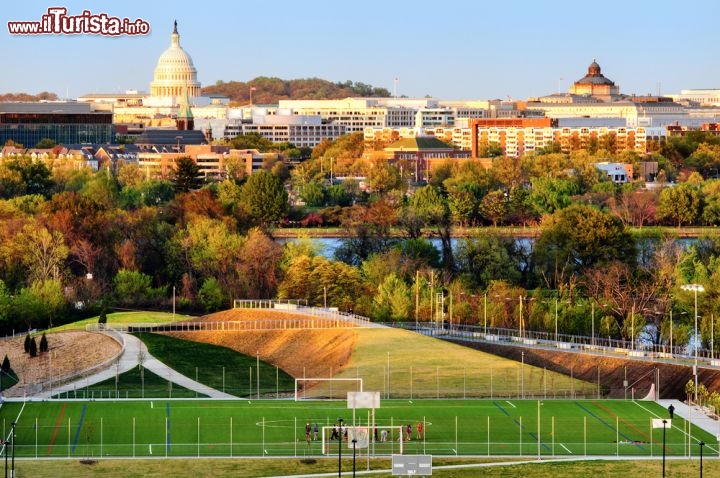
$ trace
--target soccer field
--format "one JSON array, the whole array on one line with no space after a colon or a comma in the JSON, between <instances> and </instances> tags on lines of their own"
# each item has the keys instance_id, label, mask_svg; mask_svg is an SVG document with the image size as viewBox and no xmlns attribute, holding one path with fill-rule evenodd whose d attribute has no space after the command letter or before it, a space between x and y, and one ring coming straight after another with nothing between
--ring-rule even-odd
<instances>
[{"instance_id":1,"label":"soccer field","mask_svg":"<svg viewBox=\"0 0 720 478\"><path fill-rule=\"evenodd\" d=\"M65 457L232 456L293 456L322 455L321 440L306 442L305 423L332 426L342 417L346 425L367 426L372 421L369 410L348 410L346 401L299 401L261 400L255 401L183 400L80 401L5 402L0 409L0 424L3 438L9 438L12 422L16 422L15 454L19 457ZM406 454L459 455L562 456L662 456L663 428L652 428L652 418L668 418L668 411L653 402L592 400L385 400L375 412L375 424L379 427L412 426L412 438L402 444ZM717 438L676 416L665 436L665 451L668 456L696 456L700 440L705 442L705 455L719 455ZM386 442L372 442L369 449L375 456L389 455L400 451L399 438L394 430ZM423 423L423 436L417 436L417 423ZM353 453L347 443L343 443L343 453ZM330 453L338 453L336 442L330 446ZM360 448L359 455L366 455L368 450Z\"/></svg>"}]
</instances>

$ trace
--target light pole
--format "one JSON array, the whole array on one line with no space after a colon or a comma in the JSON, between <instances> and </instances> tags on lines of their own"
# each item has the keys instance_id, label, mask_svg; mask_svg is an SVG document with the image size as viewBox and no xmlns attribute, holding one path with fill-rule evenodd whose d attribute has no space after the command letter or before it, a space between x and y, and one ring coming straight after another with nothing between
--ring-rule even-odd
<instances>
[{"instance_id":1,"label":"light pole","mask_svg":"<svg viewBox=\"0 0 720 478\"><path fill-rule=\"evenodd\" d=\"M704 292L705 290L702 284L693 283L693 284L682 285L680 289L687 291L694 291L694 370L694 387L695 403L698 404L698 336L698 292Z\"/></svg>"},{"instance_id":2,"label":"light pole","mask_svg":"<svg viewBox=\"0 0 720 478\"><path fill-rule=\"evenodd\" d=\"M353 437L352 441L353 447L353 478L355 478L356 468L356 452L357 440L355 437L355 430L353 427Z\"/></svg>"},{"instance_id":3,"label":"light pole","mask_svg":"<svg viewBox=\"0 0 720 478\"><path fill-rule=\"evenodd\" d=\"M557 344L558 340L558 300L556 296L555 301L555 341Z\"/></svg>"},{"instance_id":4,"label":"light pole","mask_svg":"<svg viewBox=\"0 0 720 478\"><path fill-rule=\"evenodd\" d=\"M668 420L664 419L662 420L663 426L663 438L662 459L662 477L664 478L665 476L665 469L666 453L665 449L666 439L666 425L667 421Z\"/></svg>"},{"instance_id":5,"label":"light pole","mask_svg":"<svg viewBox=\"0 0 720 478\"><path fill-rule=\"evenodd\" d=\"M12 422L11 427L12 451L11 472L11 478L15 478L15 472L14 474L15 468L14 469L15 459L15 436L16 422Z\"/></svg>"},{"instance_id":6,"label":"light pole","mask_svg":"<svg viewBox=\"0 0 720 478\"><path fill-rule=\"evenodd\" d=\"M487 335L487 290L484 295L484 334Z\"/></svg>"},{"instance_id":7,"label":"light pole","mask_svg":"<svg viewBox=\"0 0 720 478\"><path fill-rule=\"evenodd\" d=\"M699 443L699 449L700 469L700 478L702 478L703 474L703 448L705 444L702 440Z\"/></svg>"},{"instance_id":8,"label":"light pole","mask_svg":"<svg viewBox=\"0 0 720 478\"><path fill-rule=\"evenodd\" d=\"M591 301L591 343L594 347L595 343L595 305L594 301Z\"/></svg>"},{"instance_id":9,"label":"light pole","mask_svg":"<svg viewBox=\"0 0 720 478\"><path fill-rule=\"evenodd\" d=\"M338 418L339 437L338 438L338 477L340 478L342 470L341 465L342 446L343 432L342 426L343 420L342 418Z\"/></svg>"}]
</instances>

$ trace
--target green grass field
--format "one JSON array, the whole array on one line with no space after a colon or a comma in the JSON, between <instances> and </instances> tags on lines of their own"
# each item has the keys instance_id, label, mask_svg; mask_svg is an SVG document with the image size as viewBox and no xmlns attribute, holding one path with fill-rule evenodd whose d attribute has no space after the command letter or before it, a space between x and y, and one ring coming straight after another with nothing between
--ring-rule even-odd
<instances>
[{"instance_id":1,"label":"green grass field","mask_svg":"<svg viewBox=\"0 0 720 478\"><path fill-rule=\"evenodd\" d=\"M352 424L353 414L344 401L294 401L130 400L126 401L97 401L7 402L0 409L0 423L3 438L9 435L12 422L17 420L15 454L19 457L179 457L226 457L323 455L319 441L305 442L304 426L308 422L331 427L339 417ZM651 428L651 418L665 418L668 411L653 402L546 400L385 400L376 412L376 425L381 426L413 425L412 439L404 443L406 453L440 456L582 456L609 455L645 457L662 455L662 429ZM666 432L666 455L687 456L690 444L692 456L696 455L699 441L705 441L705 456L719 456L716 438L676 417ZM399 452L399 438L394 433L386 443L375 443L375 455L387 455ZM367 425L369 414L367 410L358 410L355 415L356 425ZM418 440L415 428L418 422L425 422L425 436ZM330 451L335 455L337 447L333 444ZM345 451L352 453L344 443Z\"/></svg>"}]
</instances>

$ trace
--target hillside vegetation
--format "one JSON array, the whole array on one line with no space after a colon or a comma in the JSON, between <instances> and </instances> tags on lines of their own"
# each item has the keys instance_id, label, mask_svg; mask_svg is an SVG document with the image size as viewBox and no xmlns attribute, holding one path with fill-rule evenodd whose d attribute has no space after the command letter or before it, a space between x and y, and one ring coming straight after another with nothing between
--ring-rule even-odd
<instances>
[{"instance_id":1,"label":"hillside vegetation","mask_svg":"<svg viewBox=\"0 0 720 478\"><path fill-rule=\"evenodd\" d=\"M205 95L218 94L228 96L231 102L242 104L249 103L252 88L252 104L275 104L280 100L290 99L294 100L311 99L339 99L351 97L390 97L389 90L358 82L349 81L336 83L317 78L311 78L287 80L271 77L258 77L247 82L235 81L219 81L214 85L204 87L201 92Z\"/></svg>"}]
</instances>

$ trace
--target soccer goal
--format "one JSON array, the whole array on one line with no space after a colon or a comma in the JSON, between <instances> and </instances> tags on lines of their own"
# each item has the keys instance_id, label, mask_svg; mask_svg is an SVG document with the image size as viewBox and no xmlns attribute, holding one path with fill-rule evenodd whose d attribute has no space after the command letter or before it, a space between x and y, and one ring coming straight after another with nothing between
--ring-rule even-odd
<instances>
[{"instance_id":1,"label":"soccer goal","mask_svg":"<svg viewBox=\"0 0 720 478\"><path fill-rule=\"evenodd\" d=\"M405 446L406 437L403 432L404 426L377 426L373 428L366 426L349 426L343 425L342 428L335 426L322 426L322 455L338 454L338 446L342 447L343 451L352 451L354 446L365 453L382 455L403 454ZM341 438L340 445L338 443Z\"/></svg>"},{"instance_id":2,"label":"soccer goal","mask_svg":"<svg viewBox=\"0 0 720 478\"><path fill-rule=\"evenodd\" d=\"M295 400L346 400L348 392L363 392L363 378L295 378Z\"/></svg>"}]
</instances>

